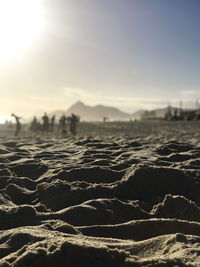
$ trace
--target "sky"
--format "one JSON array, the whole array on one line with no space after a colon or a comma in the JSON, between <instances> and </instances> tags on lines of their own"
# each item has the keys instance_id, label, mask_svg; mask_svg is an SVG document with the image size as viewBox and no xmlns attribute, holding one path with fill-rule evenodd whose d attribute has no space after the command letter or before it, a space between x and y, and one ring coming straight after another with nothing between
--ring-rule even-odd
<instances>
[{"instance_id":1,"label":"sky","mask_svg":"<svg viewBox=\"0 0 200 267\"><path fill-rule=\"evenodd\" d=\"M0 62L0 116L8 116L13 112L23 116L28 116L61 109L65 110L77 101L82 101L88 105L102 104L117 107L126 112L133 112L139 109L151 109L164 107L169 104L178 106L181 99L185 107L194 107L200 97L200 0L25 0L0 0Z\"/></svg>"}]
</instances>

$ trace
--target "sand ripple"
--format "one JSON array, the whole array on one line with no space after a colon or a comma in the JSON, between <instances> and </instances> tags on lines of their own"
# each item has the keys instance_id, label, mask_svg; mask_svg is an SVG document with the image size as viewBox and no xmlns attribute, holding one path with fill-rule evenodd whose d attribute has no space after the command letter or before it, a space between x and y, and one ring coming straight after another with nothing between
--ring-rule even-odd
<instances>
[{"instance_id":1,"label":"sand ripple","mask_svg":"<svg viewBox=\"0 0 200 267\"><path fill-rule=\"evenodd\" d=\"M200 149L198 140L190 142L189 138L173 138L148 136L143 138L139 137L107 137L103 138L89 137L74 139L68 138L64 139L26 138L22 139L10 138L1 139L0 150L0 266L122 266L200 266Z\"/></svg>"}]
</instances>

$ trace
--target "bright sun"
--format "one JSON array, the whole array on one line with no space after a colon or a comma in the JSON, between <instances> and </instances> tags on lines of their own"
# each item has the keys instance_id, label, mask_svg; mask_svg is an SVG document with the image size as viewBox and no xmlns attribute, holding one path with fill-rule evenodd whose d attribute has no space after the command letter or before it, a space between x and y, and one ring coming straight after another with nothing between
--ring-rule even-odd
<instances>
[{"instance_id":1,"label":"bright sun","mask_svg":"<svg viewBox=\"0 0 200 267\"><path fill-rule=\"evenodd\" d=\"M40 33L44 30L44 25L45 23L43 9L41 3L42 0L0 0L0 63L7 62L11 61L18 58L30 48L38 38Z\"/></svg>"}]
</instances>

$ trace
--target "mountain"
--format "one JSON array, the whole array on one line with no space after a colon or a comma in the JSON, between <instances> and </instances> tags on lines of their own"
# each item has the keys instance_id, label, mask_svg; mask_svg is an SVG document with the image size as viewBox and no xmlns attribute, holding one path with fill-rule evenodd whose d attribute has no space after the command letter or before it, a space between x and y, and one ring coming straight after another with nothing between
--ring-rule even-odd
<instances>
[{"instance_id":1,"label":"mountain","mask_svg":"<svg viewBox=\"0 0 200 267\"><path fill-rule=\"evenodd\" d=\"M81 103L80 101L76 103L69 108L66 113L67 115L71 115L71 113L74 113L80 116L81 118L81 120L92 121L103 121L101 120L105 117L109 118L109 120L129 120L131 116L131 114L120 111L118 108L108 106L100 105L93 106L85 105L82 101Z\"/></svg>"},{"instance_id":2,"label":"mountain","mask_svg":"<svg viewBox=\"0 0 200 267\"><path fill-rule=\"evenodd\" d=\"M49 116L56 115L57 120L61 117L63 113L67 116L69 116L73 113L79 116L80 116L81 121L102 121L104 117L108 118L111 121L116 120L130 120L153 117L158 118L163 118L166 113L168 109L168 107L164 108L160 108L149 111L147 110L139 110L134 113L128 113L124 112L117 108L109 106L99 105L93 106L85 105L82 101L78 101L66 110L58 110L53 112L49 114ZM171 107L171 111L173 115L174 112L177 108L175 107Z\"/></svg>"},{"instance_id":3,"label":"mountain","mask_svg":"<svg viewBox=\"0 0 200 267\"><path fill-rule=\"evenodd\" d=\"M93 106L85 105L82 101L78 101L66 110L67 111L61 110L55 111L48 115L51 115L49 116L55 115L57 119L64 113L66 116L70 116L73 113L81 117L81 121L102 121L104 117L108 118L110 120L129 120L134 118L133 114L130 114L122 111L117 108L109 106L99 105Z\"/></svg>"}]
</instances>

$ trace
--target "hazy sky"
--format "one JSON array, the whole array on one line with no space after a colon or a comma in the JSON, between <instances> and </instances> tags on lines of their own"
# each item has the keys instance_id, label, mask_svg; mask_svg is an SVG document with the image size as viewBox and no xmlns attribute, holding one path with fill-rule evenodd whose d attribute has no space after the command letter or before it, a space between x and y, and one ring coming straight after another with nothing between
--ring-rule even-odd
<instances>
[{"instance_id":1,"label":"hazy sky","mask_svg":"<svg viewBox=\"0 0 200 267\"><path fill-rule=\"evenodd\" d=\"M30 9L22 0L13 0L19 4L18 8L14 7L11 0L0 0L1 11L6 1L10 1L10 7L7 6L4 12L13 24L8 26L8 22L0 19L0 31L4 32L0 40L0 85L1 97L0 114L5 115L14 112L29 115L39 111L61 109L66 109L76 101L80 100L89 105L102 104L115 106L125 111L132 112L141 108L165 107L168 103L177 103L181 99L192 105L200 96L200 0L35 0L35 7ZM36 38L26 41L28 34ZM25 0L31 4L34 0ZM21 24L17 24L20 16ZM5 40L7 34L9 38Z\"/></svg>"}]
</instances>

